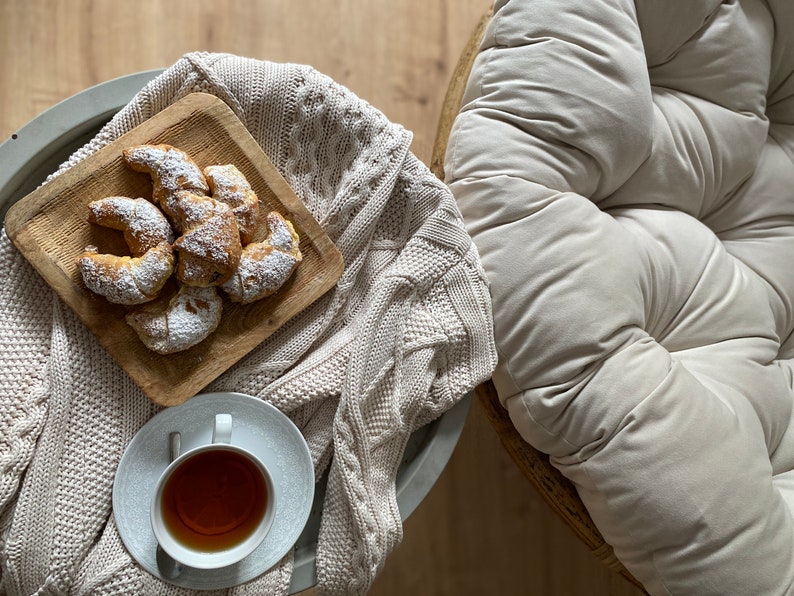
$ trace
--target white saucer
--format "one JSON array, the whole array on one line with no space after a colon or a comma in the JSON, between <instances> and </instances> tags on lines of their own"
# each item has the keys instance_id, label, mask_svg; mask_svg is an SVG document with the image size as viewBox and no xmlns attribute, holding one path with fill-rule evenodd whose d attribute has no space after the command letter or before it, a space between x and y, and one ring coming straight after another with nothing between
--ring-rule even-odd
<instances>
[{"instance_id":1,"label":"white saucer","mask_svg":"<svg viewBox=\"0 0 794 596\"><path fill-rule=\"evenodd\" d=\"M253 397L237 393L209 393L196 396L179 406L167 408L148 421L132 439L120 461L113 487L113 509L115 521L122 540L131 555L150 573L178 586L195 589L223 589L251 580L274 566L296 543L309 517L314 495L314 471L309 449L302 435L292 421L272 405ZM156 560L156 541L150 525L149 508L153 492L158 478L169 462L169 431L181 432L181 449L183 453L203 443L211 442L213 420L216 413L231 413L233 418L232 443L245 447L262 459L273 477L277 507L273 524L262 544L241 562L221 569L205 570L186 568L178 578L168 579L160 573Z\"/></svg>"}]
</instances>

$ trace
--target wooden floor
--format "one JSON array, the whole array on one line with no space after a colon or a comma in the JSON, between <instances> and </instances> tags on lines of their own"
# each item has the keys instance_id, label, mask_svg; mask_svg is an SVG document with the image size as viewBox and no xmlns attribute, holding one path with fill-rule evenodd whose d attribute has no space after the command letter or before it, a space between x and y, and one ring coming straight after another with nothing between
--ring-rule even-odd
<instances>
[{"instance_id":1,"label":"wooden floor","mask_svg":"<svg viewBox=\"0 0 794 596\"><path fill-rule=\"evenodd\" d=\"M414 133L413 153L428 164L445 87L459 54L480 16L490 7L486 0L236 0L222 4L214 0L138 0L129 3L110 0L0 0L0 141L5 140L30 119L57 102L89 86L129 73L168 66L186 52L198 50L229 52L253 58L309 64L345 85ZM514 595L635 595L639 592L622 579L606 570L548 510L510 461L475 402L456 453L434 489L406 523L404 542L391 557L370 593L379 596L412 594L419 596Z\"/></svg>"}]
</instances>

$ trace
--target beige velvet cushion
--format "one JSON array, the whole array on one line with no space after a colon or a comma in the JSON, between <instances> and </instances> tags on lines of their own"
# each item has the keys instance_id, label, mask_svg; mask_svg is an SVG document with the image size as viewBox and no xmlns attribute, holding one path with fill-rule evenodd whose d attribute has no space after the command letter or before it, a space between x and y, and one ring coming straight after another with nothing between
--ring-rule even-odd
<instances>
[{"instance_id":1,"label":"beige velvet cushion","mask_svg":"<svg viewBox=\"0 0 794 596\"><path fill-rule=\"evenodd\" d=\"M528 442L551 455L553 462L575 485L599 528L625 566L654 594L782 594L794 589L794 433L791 429L794 361L794 3L783 0L722 2L699 0L653 1L499 0L496 4L448 144L445 171L490 279L500 360L493 381L517 428Z\"/></svg>"}]
</instances>

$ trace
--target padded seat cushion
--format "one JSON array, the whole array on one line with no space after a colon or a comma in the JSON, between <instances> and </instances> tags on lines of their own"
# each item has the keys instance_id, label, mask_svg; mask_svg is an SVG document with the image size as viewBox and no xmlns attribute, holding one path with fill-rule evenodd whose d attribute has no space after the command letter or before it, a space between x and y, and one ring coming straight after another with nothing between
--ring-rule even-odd
<instances>
[{"instance_id":1,"label":"padded seat cushion","mask_svg":"<svg viewBox=\"0 0 794 596\"><path fill-rule=\"evenodd\" d=\"M530 444L551 455L553 463L573 482L592 517L620 560L654 594L782 594L794 591L794 389L794 3L789 0L744 1L686 0L667 1L497 0L449 141L444 169L491 281L499 364L492 380L516 427Z\"/></svg>"}]
</instances>

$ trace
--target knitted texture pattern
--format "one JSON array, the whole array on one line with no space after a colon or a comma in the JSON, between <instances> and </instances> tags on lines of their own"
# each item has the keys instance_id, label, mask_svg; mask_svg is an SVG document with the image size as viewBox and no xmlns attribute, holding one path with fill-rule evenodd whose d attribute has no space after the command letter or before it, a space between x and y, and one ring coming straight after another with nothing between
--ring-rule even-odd
<instances>
[{"instance_id":1,"label":"knitted texture pattern","mask_svg":"<svg viewBox=\"0 0 794 596\"><path fill-rule=\"evenodd\" d=\"M269 63L225 54L189 53L140 91L87 145L76 152L53 176L58 175L185 95L197 91L213 93L232 108L341 251L346 267L335 288L290 321L205 390L244 392L268 401L293 418L310 445L317 477L329 470L317 554L318 589L325 594L363 594L403 535L394 480L410 433L447 411L467 392L490 375L496 363L488 289L475 247L469 239L451 194L408 149L412 135L346 89L308 66ZM131 437L160 409L145 397L70 310L62 304L2 233L0 237L0 264L9 280L0 289L0 592L10 594L190 594L147 573L126 553L113 521L111 499L114 471ZM247 584L217 592L225 594L287 594L293 565L291 551L277 566Z\"/></svg>"}]
</instances>

